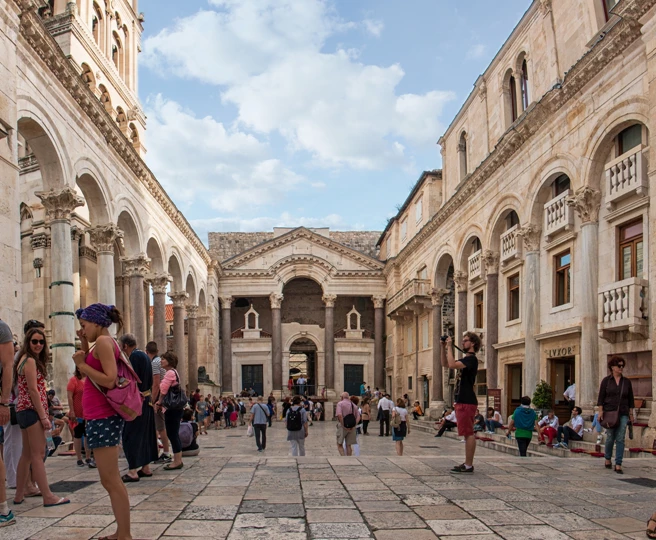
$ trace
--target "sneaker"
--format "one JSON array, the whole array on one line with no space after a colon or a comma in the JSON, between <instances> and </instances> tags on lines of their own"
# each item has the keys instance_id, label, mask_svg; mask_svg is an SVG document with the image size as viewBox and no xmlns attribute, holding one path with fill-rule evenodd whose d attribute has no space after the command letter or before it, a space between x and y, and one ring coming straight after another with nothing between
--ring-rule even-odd
<instances>
[{"instance_id":1,"label":"sneaker","mask_svg":"<svg viewBox=\"0 0 656 540\"><path fill-rule=\"evenodd\" d=\"M584 428L584 432L587 433L591 433L592 431L592 429L588 428Z\"/></svg>"},{"instance_id":2,"label":"sneaker","mask_svg":"<svg viewBox=\"0 0 656 540\"><path fill-rule=\"evenodd\" d=\"M168 463L172 461L172 457L171 455L166 453L162 453L156 461L155 459L155 463Z\"/></svg>"},{"instance_id":3,"label":"sneaker","mask_svg":"<svg viewBox=\"0 0 656 540\"><path fill-rule=\"evenodd\" d=\"M560 442L560 447L564 449L568 449L568 444L564 442L562 442L561 444Z\"/></svg>"},{"instance_id":4,"label":"sneaker","mask_svg":"<svg viewBox=\"0 0 656 540\"><path fill-rule=\"evenodd\" d=\"M87 460L87 464L89 468L93 469L97 468L97 466L94 458L90 458L92 459Z\"/></svg>"},{"instance_id":5,"label":"sneaker","mask_svg":"<svg viewBox=\"0 0 656 540\"><path fill-rule=\"evenodd\" d=\"M471 468L467 468L464 463L455 467L449 472L454 473L473 473L474 471L474 467L472 466Z\"/></svg>"},{"instance_id":6,"label":"sneaker","mask_svg":"<svg viewBox=\"0 0 656 540\"><path fill-rule=\"evenodd\" d=\"M0 515L0 527L3 527L15 524L16 522L15 517L11 509L7 515Z\"/></svg>"},{"instance_id":7,"label":"sneaker","mask_svg":"<svg viewBox=\"0 0 656 540\"><path fill-rule=\"evenodd\" d=\"M85 462L82 460L77 460L77 466L79 467L83 467L85 466Z\"/></svg>"},{"instance_id":8,"label":"sneaker","mask_svg":"<svg viewBox=\"0 0 656 540\"><path fill-rule=\"evenodd\" d=\"M602 436L600 433L597 437L596 444L601 444L602 442Z\"/></svg>"}]
</instances>

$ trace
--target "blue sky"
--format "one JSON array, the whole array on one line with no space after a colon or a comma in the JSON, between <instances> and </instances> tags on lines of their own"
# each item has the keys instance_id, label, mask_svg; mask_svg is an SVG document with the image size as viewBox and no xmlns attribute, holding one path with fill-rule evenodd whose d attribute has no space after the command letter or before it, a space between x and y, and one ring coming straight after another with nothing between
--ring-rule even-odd
<instances>
[{"instance_id":1,"label":"blue sky","mask_svg":"<svg viewBox=\"0 0 656 540\"><path fill-rule=\"evenodd\" d=\"M530 4L530 0L468 0L462 3L443 0L323 0L141 0L139 8L146 16L140 59L139 94L147 114L146 161L205 242L209 231L266 231L275 226L328 226L335 230L382 230L423 170L441 167L437 141L466 98L478 75L482 73Z\"/></svg>"}]
</instances>

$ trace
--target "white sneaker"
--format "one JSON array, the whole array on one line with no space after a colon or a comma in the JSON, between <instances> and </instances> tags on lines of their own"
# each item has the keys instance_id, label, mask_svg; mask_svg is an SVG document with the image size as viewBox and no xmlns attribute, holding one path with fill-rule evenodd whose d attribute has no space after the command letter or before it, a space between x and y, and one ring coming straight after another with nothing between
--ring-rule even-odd
<instances>
[{"instance_id":1,"label":"white sneaker","mask_svg":"<svg viewBox=\"0 0 656 540\"><path fill-rule=\"evenodd\" d=\"M591 433L592 431L592 429L588 428L584 428L584 432L587 433Z\"/></svg>"},{"instance_id":2,"label":"white sneaker","mask_svg":"<svg viewBox=\"0 0 656 540\"><path fill-rule=\"evenodd\" d=\"M602 436L600 433L597 437L596 444L601 444L602 442Z\"/></svg>"}]
</instances>

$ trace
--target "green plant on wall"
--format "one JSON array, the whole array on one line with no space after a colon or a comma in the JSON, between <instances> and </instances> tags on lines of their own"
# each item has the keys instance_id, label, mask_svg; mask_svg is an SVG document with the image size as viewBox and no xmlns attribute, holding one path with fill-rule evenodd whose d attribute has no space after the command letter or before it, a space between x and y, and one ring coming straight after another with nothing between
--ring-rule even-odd
<instances>
[{"instance_id":1,"label":"green plant on wall","mask_svg":"<svg viewBox=\"0 0 656 540\"><path fill-rule=\"evenodd\" d=\"M551 408L553 403L553 391L551 386L545 381L541 380L537 386L533 395L532 402L533 407L540 410L547 409Z\"/></svg>"}]
</instances>

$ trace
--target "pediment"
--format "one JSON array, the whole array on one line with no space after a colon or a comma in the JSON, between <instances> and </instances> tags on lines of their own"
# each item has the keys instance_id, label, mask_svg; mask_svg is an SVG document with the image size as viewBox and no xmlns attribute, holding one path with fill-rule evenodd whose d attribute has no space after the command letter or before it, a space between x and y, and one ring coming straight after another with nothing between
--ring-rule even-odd
<instances>
[{"instance_id":1,"label":"pediment","mask_svg":"<svg viewBox=\"0 0 656 540\"><path fill-rule=\"evenodd\" d=\"M310 266L320 267L324 273L334 274L345 272L381 272L384 266L382 262L377 260L304 228L298 228L244 252L224 262L223 267L226 272L237 271L275 273L281 268L289 265Z\"/></svg>"}]
</instances>

